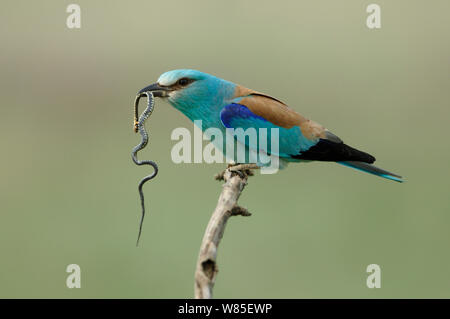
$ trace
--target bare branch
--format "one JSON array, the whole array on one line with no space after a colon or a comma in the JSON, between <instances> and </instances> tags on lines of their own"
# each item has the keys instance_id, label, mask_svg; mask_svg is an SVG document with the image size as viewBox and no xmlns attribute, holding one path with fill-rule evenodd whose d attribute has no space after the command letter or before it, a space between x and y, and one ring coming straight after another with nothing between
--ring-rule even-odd
<instances>
[{"instance_id":1,"label":"bare branch","mask_svg":"<svg viewBox=\"0 0 450 319\"><path fill-rule=\"evenodd\" d=\"M208 299L212 298L212 294L213 288L218 271L218 267L216 262L218 246L222 237L228 220L230 216L238 215L247 216L251 215L246 209L237 205L237 201L247 182L248 176L252 175L249 169L236 170L230 167L222 173L216 176L216 179L223 179L225 182L216 207L210 219L203 238L197 262L195 277L195 299Z\"/></svg>"}]
</instances>

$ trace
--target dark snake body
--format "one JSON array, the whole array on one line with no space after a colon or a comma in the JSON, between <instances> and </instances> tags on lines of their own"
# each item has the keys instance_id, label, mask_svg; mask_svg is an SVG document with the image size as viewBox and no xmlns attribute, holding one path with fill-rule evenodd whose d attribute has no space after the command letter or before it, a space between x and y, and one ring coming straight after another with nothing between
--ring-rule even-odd
<instances>
[{"instance_id":1,"label":"dark snake body","mask_svg":"<svg viewBox=\"0 0 450 319\"><path fill-rule=\"evenodd\" d=\"M153 111L154 107L154 98L152 92L146 92L136 96L134 108L135 114L135 132L139 132L141 136L141 141L138 145L133 148L131 155L132 155L132 159L136 165L148 165L152 166L154 170L153 173L145 177L139 182L138 189L140 197L142 211L139 228L139 231L136 245L138 245L141 236L143 223L145 215L145 206L143 190L142 189L144 184L148 181L152 179L157 175L158 171L158 167L156 163L150 160L145 160L139 161L137 158L137 153L141 150L147 145L148 141L148 134L145 129L144 124L147 119ZM148 100L146 108L140 116L138 121L138 109L139 99L146 94Z\"/></svg>"}]
</instances>

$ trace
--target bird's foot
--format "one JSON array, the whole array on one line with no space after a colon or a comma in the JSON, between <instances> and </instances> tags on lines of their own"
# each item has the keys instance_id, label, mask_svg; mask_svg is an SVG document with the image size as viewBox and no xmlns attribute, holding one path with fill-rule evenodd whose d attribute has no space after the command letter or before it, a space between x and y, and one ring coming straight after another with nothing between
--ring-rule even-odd
<instances>
[{"instance_id":1,"label":"bird's foot","mask_svg":"<svg viewBox=\"0 0 450 319\"><path fill-rule=\"evenodd\" d=\"M216 180L224 180L224 176L227 171L237 174L242 178L245 178L249 176L254 176L253 169L259 169L260 167L256 164L241 164L237 163L239 164L228 164L227 169L226 169L220 173L216 174L215 177Z\"/></svg>"}]
</instances>

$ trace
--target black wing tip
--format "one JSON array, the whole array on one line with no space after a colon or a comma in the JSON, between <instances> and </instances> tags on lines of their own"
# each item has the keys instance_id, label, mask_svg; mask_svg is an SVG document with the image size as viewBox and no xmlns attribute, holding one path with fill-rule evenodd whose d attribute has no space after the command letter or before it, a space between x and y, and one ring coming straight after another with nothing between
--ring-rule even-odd
<instances>
[{"instance_id":1,"label":"black wing tip","mask_svg":"<svg viewBox=\"0 0 450 319\"><path fill-rule=\"evenodd\" d=\"M371 164L375 162L376 158L369 154L349 146L343 143L338 143L325 139L320 139L318 143L310 148L306 151L300 154L291 156L292 158L299 159L307 160L326 161L336 162L345 161L356 161L363 162Z\"/></svg>"}]
</instances>

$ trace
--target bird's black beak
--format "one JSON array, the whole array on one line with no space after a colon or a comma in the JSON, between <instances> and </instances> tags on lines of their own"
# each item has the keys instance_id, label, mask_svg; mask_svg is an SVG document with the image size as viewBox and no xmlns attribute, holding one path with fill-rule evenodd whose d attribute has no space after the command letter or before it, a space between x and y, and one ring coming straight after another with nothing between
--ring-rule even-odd
<instances>
[{"instance_id":1,"label":"bird's black beak","mask_svg":"<svg viewBox=\"0 0 450 319\"><path fill-rule=\"evenodd\" d=\"M138 94L142 94L146 92L152 92L155 97L165 97L169 94L167 93L171 90L167 87L161 86L157 83L154 83L142 89L138 92Z\"/></svg>"}]
</instances>

